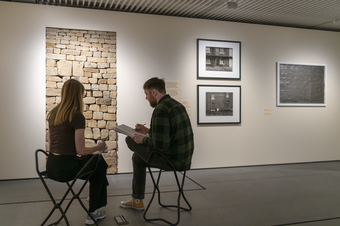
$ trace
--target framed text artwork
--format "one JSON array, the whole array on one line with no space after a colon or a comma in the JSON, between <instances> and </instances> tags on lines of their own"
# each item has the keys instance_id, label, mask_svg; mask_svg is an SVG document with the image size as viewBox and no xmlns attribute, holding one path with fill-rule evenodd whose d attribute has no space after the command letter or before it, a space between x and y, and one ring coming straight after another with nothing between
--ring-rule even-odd
<instances>
[{"instance_id":1,"label":"framed text artwork","mask_svg":"<svg viewBox=\"0 0 340 226\"><path fill-rule=\"evenodd\" d=\"M239 80L241 77L241 43L237 41L221 41L217 40L197 39L197 79L232 79Z\"/></svg>"},{"instance_id":2,"label":"framed text artwork","mask_svg":"<svg viewBox=\"0 0 340 226\"><path fill-rule=\"evenodd\" d=\"M235 123L233 124L241 123L241 87L239 86L208 85L197 85L198 117L198 124L220 124Z\"/></svg>"},{"instance_id":3,"label":"framed text artwork","mask_svg":"<svg viewBox=\"0 0 340 226\"><path fill-rule=\"evenodd\" d=\"M277 106L326 106L327 93L327 89L326 64L305 64L295 63L277 62Z\"/></svg>"}]
</instances>

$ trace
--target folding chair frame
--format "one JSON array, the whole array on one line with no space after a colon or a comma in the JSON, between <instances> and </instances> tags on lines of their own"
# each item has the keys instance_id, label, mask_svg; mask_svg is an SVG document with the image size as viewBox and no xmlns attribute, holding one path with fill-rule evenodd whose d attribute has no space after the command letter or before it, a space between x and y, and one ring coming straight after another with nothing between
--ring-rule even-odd
<instances>
[{"instance_id":1,"label":"folding chair frame","mask_svg":"<svg viewBox=\"0 0 340 226\"><path fill-rule=\"evenodd\" d=\"M183 188L186 175L186 171L183 171L183 174L182 183L179 182L175 166L168 160L164 154L156 151L152 151L154 152L151 152L149 157L147 161L147 165L154 187L153 193L150 201L145 211L143 216L146 221L162 221L170 225L174 226L178 224L180 220L180 210L191 211L192 209L191 205L189 203L184 195ZM159 182L161 177L162 169L160 169L158 174L157 183L155 180L150 167L149 163L151 159L155 154L160 155L167 161L172 168L174 173L178 188L179 194L178 193L177 205L165 205L161 203L161 199L159 186ZM155 195L156 191L158 192L158 202L160 206L167 208L177 208L177 221L174 223L162 218L147 218L146 215L153 200ZM189 208L185 208L180 206L180 202L181 196L182 196Z\"/></svg>"},{"instance_id":2,"label":"folding chair frame","mask_svg":"<svg viewBox=\"0 0 340 226\"><path fill-rule=\"evenodd\" d=\"M67 226L70 225L68 220L66 216L66 213L73 201L73 200L77 199L83 208L86 212L91 218L94 222L96 226L98 226L97 222L94 218L89 212L79 197L84 188L96 169L100 159L100 155L93 155L91 158L78 173L71 183L69 182L64 182L67 184L68 188L66 192L59 202L56 201L46 183L44 179L48 179L46 171L40 171L39 167L38 156L39 158L39 153L43 153L47 158L48 156L46 151L39 149L35 151L36 169L38 175L44 186L50 198L54 205L53 209L51 210L49 214L40 226L46 225L45 224L52 215L57 208L62 216L55 222L47 226L56 225L63 219L65 220ZM76 181L80 178L85 176L88 175L88 176L84 183L81 187L76 194L72 188ZM72 193L72 197L64 211L61 206L70 192ZM84 173L84 171L89 164L95 161L97 162L93 170ZM63 181L59 183L64 183Z\"/></svg>"}]
</instances>

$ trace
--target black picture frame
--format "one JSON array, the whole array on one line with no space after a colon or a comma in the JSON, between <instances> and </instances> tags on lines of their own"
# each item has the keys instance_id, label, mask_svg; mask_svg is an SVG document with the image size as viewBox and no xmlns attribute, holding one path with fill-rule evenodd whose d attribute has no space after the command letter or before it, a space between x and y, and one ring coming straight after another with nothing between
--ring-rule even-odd
<instances>
[{"instance_id":1,"label":"black picture frame","mask_svg":"<svg viewBox=\"0 0 340 226\"><path fill-rule=\"evenodd\" d=\"M197 79L226 79L241 80L241 42L237 41L209 40L211 39L197 39Z\"/></svg>"},{"instance_id":2,"label":"black picture frame","mask_svg":"<svg viewBox=\"0 0 340 226\"><path fill-rule=\"evenodd\" d=\"M241 124L241 86L215 85L197 85L197 124Z\"/></svg>"}]
</instances>

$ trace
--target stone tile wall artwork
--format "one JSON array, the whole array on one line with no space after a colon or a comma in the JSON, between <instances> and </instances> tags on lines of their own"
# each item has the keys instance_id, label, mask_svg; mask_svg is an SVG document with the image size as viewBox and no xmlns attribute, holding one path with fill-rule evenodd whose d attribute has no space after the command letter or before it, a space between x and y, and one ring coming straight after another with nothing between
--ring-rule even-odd
<instances>
[{"instance_id":1,"label":"stone tile wall artwork","mask_svg":"<svg viewBox=\"0 0 340 226\"><path fill-rule=\"evenodd\" d=\"M103 155L109 166L108 173L113 174L117 172L117 135L113 128L116 126L116 99L117 95L116 76L116 33L103 31L80 30L57 28L46 28L46 114L60 102L61 89L64 82L71 78L79 80L84 85L86 92L84 99L84 115L86 119L86 127L85 132L86 146L91 146L101 140L106 141L108 148L108 153Z\"/></svg>"}]
</instances>

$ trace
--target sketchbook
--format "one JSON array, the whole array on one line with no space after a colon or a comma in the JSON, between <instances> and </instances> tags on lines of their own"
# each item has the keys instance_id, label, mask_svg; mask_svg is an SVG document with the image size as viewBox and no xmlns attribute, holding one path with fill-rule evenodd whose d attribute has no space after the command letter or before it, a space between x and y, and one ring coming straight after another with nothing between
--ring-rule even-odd
<instances>
[{"instance_id":1,"label":"sketchbook","mask_svg":"<svg viewBox=\"0 0 340 226\"><path fill-rule=\"evenodd\" d=\"M128 126L124 124L122 124L120 125L115 127L114 129L116 132L121 133L130 137L132 137L136 134L144 136L147 136L147 134L145 134L135 131L134 128Z\"/></svg>"}]
</instances>

